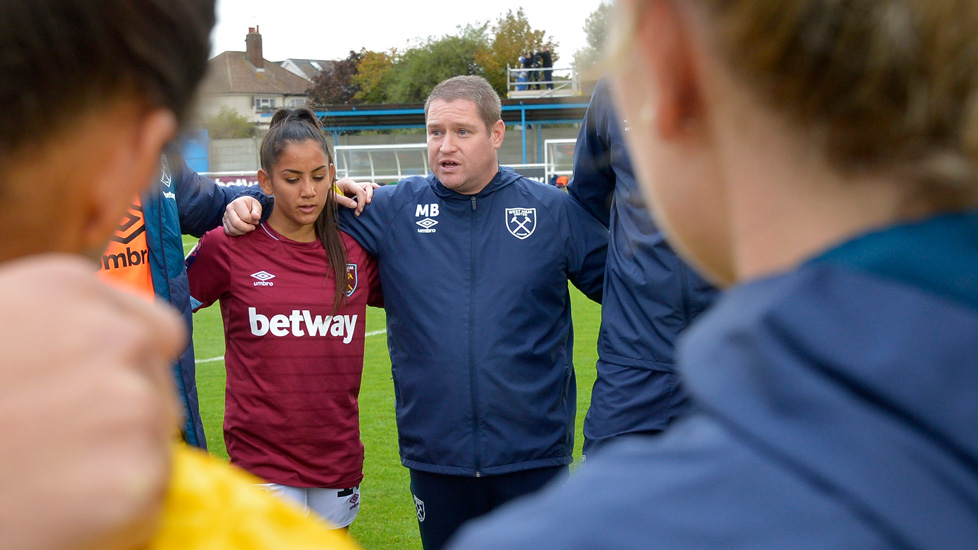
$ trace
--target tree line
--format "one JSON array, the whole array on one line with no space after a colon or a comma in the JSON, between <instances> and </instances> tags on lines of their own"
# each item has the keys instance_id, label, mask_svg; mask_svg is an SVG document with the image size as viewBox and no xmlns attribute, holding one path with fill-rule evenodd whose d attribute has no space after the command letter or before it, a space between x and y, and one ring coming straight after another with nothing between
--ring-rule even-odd
<instances>
[{"instance_id":1,"label":"tree line","mask_svg":"<svg viewBox=\"0 0 978 550\"><path fill-rule=\"evenodd\" d=\"M485 76L502 98L507 96L507 66L516 67L523 53L540 51L546 45L551 52L556 67L560 57L558 43L542 29L534 29L526 18L523 8L500 15L495 22L459 27L454 34L428 38L414 46L399 50L395 48L380 52L363 49L349 52L348 56L327 66L315 76L307 94L307 104L315 109L333 105L422 103L433 86L450 77L464 74ZM596 73L587 69L600 62L611 4L605 2L589 15L582 28L587 40L586 46L573 54L573 65L587 77ZM223 108L220 113L201 123L213 137L246 137L254 135L256 128L248 119L230 108Z\"/></svg>"},{"instance_id":2,"label":"tree line","mask_svg":"<svg viewBox=\"0 0 978 550\"><path fill-rule=\"evenodd\" d=\"M459 27L455 34L428 38L416 46L403 50L393 49L381 52L367 50L351 51L346 58L338 61L318 74L308 92L307 102L315 108L329 105L421 103L431 89L444 79L461 74L485 76L502 98L507 94L507 66L516 67L523 53L540 51L546 45L552 53L555 66L559 57L559 44L542 29L533 29L522 9L515 10L509 10L492 23ZM574 55L575 63L582 69L596 62L604 39L607 14L611 4L603 4L586 19L583 29L587 36L587 46Z\"/></svg>"}]
</instances>

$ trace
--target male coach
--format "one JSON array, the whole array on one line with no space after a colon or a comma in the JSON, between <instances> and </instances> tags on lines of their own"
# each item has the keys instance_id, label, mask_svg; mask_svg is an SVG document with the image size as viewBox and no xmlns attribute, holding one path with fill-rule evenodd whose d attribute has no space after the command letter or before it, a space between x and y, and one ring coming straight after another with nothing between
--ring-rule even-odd
<instances>
[{"instance_id":1,"label":"male coach","mask_svg":"<svg viewBox=\"0 0 978 550\"><path fill-rule=\"evenodd\" d=\"M430 174L377 189L370 204L358 218L350 211L341 212L342 227L378 260L387 313L388 340L396 397L396 412L402 463L409 469L424 549L439 550L461 524L521 495L533 492L566 470L572 459L576 395L572 355L572 330L568 279L593 300L600 300L608 238L606 229L563 191L532 181L497 163L505 132L499 97L484 78L463 75L443 81L429 95L425 107ZM244 231L257 219L254 199L242 198L231 205L228 222Z\"/></svg>"}]
</instances>

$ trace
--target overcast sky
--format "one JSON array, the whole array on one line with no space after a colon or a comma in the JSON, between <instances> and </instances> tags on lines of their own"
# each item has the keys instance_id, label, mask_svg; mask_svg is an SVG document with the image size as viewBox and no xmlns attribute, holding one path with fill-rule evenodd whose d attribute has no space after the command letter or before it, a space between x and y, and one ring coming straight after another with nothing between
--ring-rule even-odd
<instances>
[{"instance_id":1,"label":"overcast sky","mask_svg":"<svg viewBox=\"0 0 978 550\"><path fill-rule=\"evenodd\" d=\"M347 57L350 50L384 51L394 47L402 49L430 36L440 37L447 34L456 34L456 27L485 22L493 22L509 9L515 11L521 6L533 30L543 30L558 43L557 51L561 57L558 66L569 66L575 52L587 44L583 29L586 18L601 4L602 0L403 0L398 1L358 0L333 1L319 0L217 0L217 24L212 34L212 57L226 51L244 51L248 27L259 26L263 41L263 56L270 61L280 61L288 58L311 59L339 59Z\"/></svg>"}]
</instances>

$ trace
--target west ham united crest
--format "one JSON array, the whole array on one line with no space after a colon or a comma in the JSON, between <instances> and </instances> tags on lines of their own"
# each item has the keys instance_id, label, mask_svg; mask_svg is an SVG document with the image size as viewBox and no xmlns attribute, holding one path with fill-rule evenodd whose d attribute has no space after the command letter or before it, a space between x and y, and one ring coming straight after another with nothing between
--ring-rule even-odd
<instances>
[{"instance_id":1,"label":"west ham united crest","mask_svg":"<svg viewBox=\"0 0 978 550\"><path fill-rule=\"evenodd\" d=\"M348 297L352 295L356 289L358 284L358 277L357 264L347 264L347 277L346 296Z\"/></svg>"},{"instance_id":2,"label":"west ham united crest","mask_svg":"<svg viewBox=\"0 0 978 550\"><path fill-rule=\"evenodd\" d=\"M509 232L517 238L522 240L527 238L534 232L536 224L536 208L507 208L505 212L506 214L506 225Z\"/></svg>"}]
</instances>

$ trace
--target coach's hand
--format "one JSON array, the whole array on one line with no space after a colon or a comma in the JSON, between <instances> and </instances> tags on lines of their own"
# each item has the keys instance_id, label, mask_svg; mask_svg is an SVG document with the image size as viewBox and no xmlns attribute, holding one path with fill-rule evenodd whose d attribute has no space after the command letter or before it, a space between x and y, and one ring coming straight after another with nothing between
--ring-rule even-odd
<instances>
[{"instance_id":1,"label":"coach's hand","mask_svg":"<svg viewBox=\"0 0 978 550\"><path fill-rule=\"evenodd\" d=\"M357 182L350 178L344 178L337 181L335 185L343 194L336 194L335 197L338 205L354 209L356 216L359 216L365 206L371 202L373 194L373 190L380 186L372 182Z\"/></svg>"},{"instance_id":2,"label":"coach's hand","mask_svg":"<svg viewBox=\"0 0 978 550\"><path fill-rule=\"evenodd\" d=\"M243 196L237 198L227 205L223 221L223 226L227 234L233 236L238 236L243 235L254 230L260 222L262 215L262 205L255 197Z\"/></svg>"},{"instance_id":3,"label":"coach's hand","mask_svg":"<svg viewBox=\"0 0 978 550\"><path fill-rule=\"evenodd\" d=\"M173 358L184 348L186 335L181 320L173 311L105 286L95 275L91 264L73 257L49 255L8 263L0 267L0 287L6 291L0 306L0 346L4 356L0 376L0 506L0 530L4 548L61 549L130 548L143 546L155 531L169 474L171 451L177 429L178 411L170 371Z\"/></svg>"}]
</instances>

